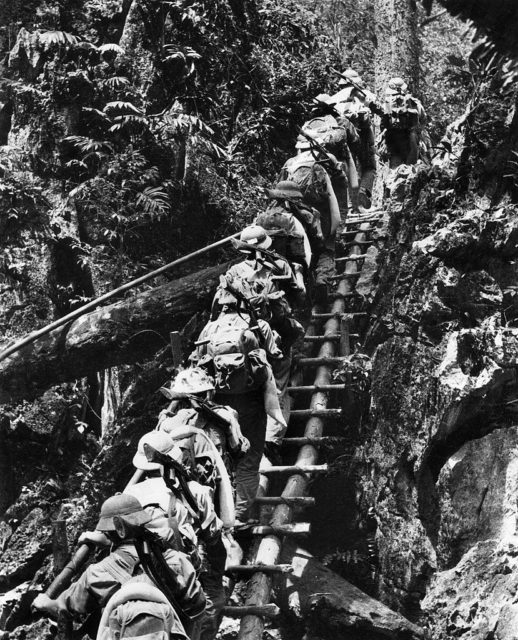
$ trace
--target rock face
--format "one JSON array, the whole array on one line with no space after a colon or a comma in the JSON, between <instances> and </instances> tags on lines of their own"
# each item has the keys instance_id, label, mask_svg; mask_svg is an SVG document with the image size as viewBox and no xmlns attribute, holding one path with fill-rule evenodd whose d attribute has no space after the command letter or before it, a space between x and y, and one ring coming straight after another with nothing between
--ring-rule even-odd
<instances>
[{"instance_id":1,"label":"rock face","mask_svg":"<svg viewBox=\"0 0 518 640\"><path fill-rule=\"evenodd\" d=\"M447 207L443 214L430 216L429 202L434 184L448 185L448 176L435 170L419 169L411 174L401 169L390 184L388 238L378 257L377 290L371 309L377 320L372 323L367 345L373 350L371 415L366 441L356 449L359 504L374 506L377 522L376 542L379 560L378 593L383 601L414 620L426 620L433 638L511 638L514 587L508 582L514 566L513 536L516 528L516 449L515 408L517 403L515 303L513 284L516 278L518 215L511 204L492 209L484 200L468 211Z\"/></svg>"}]
</instances>

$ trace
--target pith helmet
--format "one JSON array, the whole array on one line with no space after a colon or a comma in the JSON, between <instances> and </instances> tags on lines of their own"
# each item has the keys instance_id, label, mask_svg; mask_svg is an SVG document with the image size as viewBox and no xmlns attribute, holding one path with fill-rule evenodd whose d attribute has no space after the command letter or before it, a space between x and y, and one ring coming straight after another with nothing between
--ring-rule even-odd
<instances>
[{"instance_id":1,"label":"pith helmet","mask_svg":"<svg viewBox=\"0 0 518 640\"><path fill-rule=\"evenodd\" d=\"M313 102L318 103L334 104L332 97L328 94L324 93L320 93L322 94L318 94L314 99L313 97Z\"/></svg>"},{"instance_id":2,"label":"pith helmet","mask_svg":"<svg viewBox=\"0 0 518 640\"><path fill-rule=\"evenodd\" d=\"M96 527L97 530L104 531L116 531L114 521L115 516L122 516L132 524L137 525L142 525L148 523L152 518L142 507L138 500L133 496L125 494L118 494L107 499L102 505L100 515L100 519Z\"/></svg>"},{"instance_id":3,"label":"pith helmet","mask_svg":"<svg viewBox=\"0 0 518 640\"><path fill-rule=\"evenodd\" d=\"M274 189L267 189L266 191L269 198L274 199L292 200L297 199L303 199L303 195L299 187L296 183L289 181L280 181L275 187Z\"/></svg>"},{"instance_id":4,"label":"pith helmet","mask_svg":"<svg viewBox=\"0 0 518 640\"><path fill-rule=\"evenodd\" d=\"M387 93L395 93L402 94L407 92L408 86L406 82L400 77L394 77L389 80L387 89Z\"/></svg>"},{"instance_id":5,"label":"pith helmet","mask_svg":"<svg viewBox=\"0 0 518 640\"><path fill-rule=\"evenodd\" d=\"M357 85L363 88L364 84L359 74L352 68L348 68L343 72L342 76L339 81L339 86L348 86Z\"/></svg>"},{"instance_id":6,"label":"pith helmet","mask_svg":"<svg viewBox=\"0 0 518 640\"><path fill-rule=\"evenodd\" d=\"M240 241L260 248L267 249L271 246L272 242L271 238L269 237L264 228L257 225L252 225L245 228L241 233L240 237Z\"/></svg>"},{"instance_id":7,"label":"pith helmet","mask_svg":"<svg viewBox=\"0 0 518 640\"><path fill-rule=\"evenodd\" d=\"M149 471L158 470L162 466L157 463L149 462L145 454L144 445L148 445L163 454L169 455L175 447L175 444L171 437L162 431L152 431L142 436L139 441L137 451L133 458L133 465L138 469Z\"/></svg>"},{"instance_id":8,"label":"pith helmet","mask_svg":"<svg viewBox=\"0 0 518 640\"><path fill-rule=\"evenodd\" d=\"M171 392L179 394L194 394L206 392L215 389L214 380L202 369L198 367L192 367L179 372L171 386Z\"/></svg>"}]
</instances>

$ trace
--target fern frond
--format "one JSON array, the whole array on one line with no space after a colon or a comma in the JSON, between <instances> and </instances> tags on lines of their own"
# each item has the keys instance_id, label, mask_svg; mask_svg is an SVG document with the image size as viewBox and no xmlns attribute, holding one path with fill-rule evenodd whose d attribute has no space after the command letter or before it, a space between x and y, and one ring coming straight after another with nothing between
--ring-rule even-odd
<instances>
[{"instance_id":1,"label":"fern frond","mask_svg":"<svg viewBox=\"0 0 518 640\"><path fill-rule=\"evenodd\" d=\"M79 44L79 39L74 35L64 31L53 30L55 31L47 31L39 34L39 41L43 46L45 50L55 45L73 46Z\"/></svg>"},{"instance_id":2,"label":"fern frond","mask_svg":"<svg viewBox=\"0 0 518 640\"><path fill-rule=\"evenodd\" d=\"M103 110L105 113L109 113L111 111L123 111L136 114L140 116L144 115L142 111L137 108L133 103L126 101L113 101L106 104Z\"/></svg>"},{"instance_id":3,"label":"fern frond","mask_svg":"<svg viewBox=\"0 0 518 640\"><path fill-rule=\"evenodd\" d=\"M115 43L107 43L103 45L102 45L98 48L100 53L103 54L107 52L118 54L122 54L124 53L124 49L122 47Z\"/></svg>"}]
</instances>

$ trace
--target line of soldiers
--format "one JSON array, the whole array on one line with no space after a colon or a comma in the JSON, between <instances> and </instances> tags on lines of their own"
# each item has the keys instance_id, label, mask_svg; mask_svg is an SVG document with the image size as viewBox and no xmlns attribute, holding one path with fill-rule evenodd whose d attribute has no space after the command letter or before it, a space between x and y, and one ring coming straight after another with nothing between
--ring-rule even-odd
<instances>
[{"instance_id":1,"label":"line of soldiers","mask_svg":"<svg viewBox=\"0 0 518 640\"><path fill-rule=\"evenodd\" d=\"M225 601L224 576L226 567L241 563L242 551L233 534L256 524L255 500L259 483L259 467L264 454L276 464L288 414L287 389L294 345L305 333L292 311L306 304L308 282L313 278L313 301L322 304L327 300L329 277L334 274L335 233L351 205L353 212L370 205L376 166L375 142L370 112L381 114L386 147L393 163L417 161L418 125L422 119L422 108L398 78L388 88L419 114L395 135L393 123L404 116L403 107L382 108L351 69L340 75L340 90L333 96L320 95L296 143L297 154L285 162L275 187L266 191L270 203L233 245L244 257L222 276L213 301L210 319L199 335L185 368L180 368L169 386L160 389L170 403L160 414L157 427L141 437L132 462L139 473L122 492L104 501L95 531L84 532L78 541L107 551L102 559L89 565L79 578L55 599L41 593L33 603L34 608L54 618L62 612L77 615L99 613L104 608L97 637L109 640L138 636L143 640L174 638L213 640L217 633Z\"/></svg>"}]
</instances>

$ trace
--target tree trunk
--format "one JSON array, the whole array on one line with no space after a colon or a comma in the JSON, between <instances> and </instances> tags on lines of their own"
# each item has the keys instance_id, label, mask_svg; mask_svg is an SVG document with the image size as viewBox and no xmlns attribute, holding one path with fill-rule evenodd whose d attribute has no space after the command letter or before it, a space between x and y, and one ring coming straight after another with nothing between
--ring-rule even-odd
<instances>
[{"instance_id":1,"label":"tree trunk","mask_svg":"<svg viewBox=\"0 0 518 640\"><path fill-rule=\"evenodd\" d=\"M70 324L55 330L19 350L0 364L0 403L33 397L53 385L81 378L95 372L115 366L137 362L152 356L169 341L169 331L181 329L194 315L209 305L218 283L219 276L225 272L232 262L211 267L82 316Z\"/></svg>"},{"instance_id":2,"label":"tree trunk","mask_svg":"<svg viewBox=\"0 0 518 640\"><path fill-rule=\"evenodd\" d=\"M376 91L380 96L384 91L390 78L394 76L402 77L408 82L411 93L419 94L419 60L420 44L418 34L418 21L417 8L415 0L375 0L375 34L377 43L375 63L375 85Z\"/></svg>"}]
</instances>

